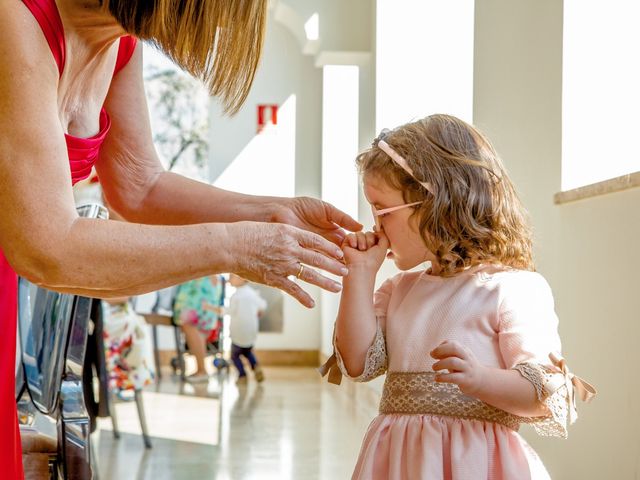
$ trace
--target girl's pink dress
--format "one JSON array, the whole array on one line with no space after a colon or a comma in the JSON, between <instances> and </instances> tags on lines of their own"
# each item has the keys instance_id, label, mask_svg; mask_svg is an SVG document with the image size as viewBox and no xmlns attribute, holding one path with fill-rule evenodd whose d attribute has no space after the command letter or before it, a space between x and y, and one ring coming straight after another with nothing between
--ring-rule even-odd
<instances>
[{"instance_id":1,"label":"girl's pink dress","mask_svg":"<svg viewBox=\"0 0 640 480\"><path fill-rule=\"evenodd\" d=\"M561 351L552 294L545 280L538 273L485 267L470 269L452 278L432 276L422 272L402 273L386 281L375 294L375 307L378 324L377 336L368 352L364 372L354 381L366 381L387 372L379 414L373 421L367 431L353 475L353 479L504 480L548 479L549 475L536 453L517 432L520 423L531 423L541 435L566 436L567 416L576 413L569 398L573 393L570 374L563 374L550 358L549 353ZM457 385L434 382L430 352L444 340L455 340L468 347L482 364L500 369L515 369L534 384L539 399L548 406L549 416L532 419L518 417L462 394ZM339 353L336 349L337 364L330 375L335 381L338 367L347 376Z\"/></svg>"},{"instance_id":2,"label":"girl's pink dress","mask_svg":"<svg viewBox=\"0 0 640 480\"><path fill-rule=\"evenodd\" d=\"M0 249L0 440L0 454L1 478L14 480L23 478L20 438L17 420L15 393L16 328L17 322L16 302L17 292L17 277ZM104 107L100 115L100 132L91 138L81 138L65 135L68 151L72 180L74 184L90 175L93 166L98 158L100 148L110 128L110 119ZM61 76L64 68L66 51L63 27L55 0L22 0L40 26L44 36L48 43ZM114 75L127 64L135 49L137 39L127 36L121 37Z\"/></svg>"}]
</instances>

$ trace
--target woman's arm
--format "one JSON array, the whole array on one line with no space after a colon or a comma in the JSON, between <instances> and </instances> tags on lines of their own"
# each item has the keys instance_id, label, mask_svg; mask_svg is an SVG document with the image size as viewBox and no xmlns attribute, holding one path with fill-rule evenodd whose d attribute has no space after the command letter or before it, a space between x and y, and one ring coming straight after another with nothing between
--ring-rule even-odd
<instances>
[{"instance_id":1,"label":"woman's arm","mask_svg":"<svg viewBox=\"0 0 640 480\"><path fill-rule=\"evenodd\" d=\"M24 36L18 25L3 21L0 36L0 57L7 60L0 63L0 247L16 272L37 284L61 291L97 297L109 297L139 294L217 272L236 272L246 278L283 289L307 306L313 306L313 299L297 284L287 279L287 275L295 275L301 262L341 275L344 267L339 260L343 254L338 247L318 236L286 225L242 222L227 225L206 223L187 226L166 227L79 218L76 212L72 192L67 151L57 106L57 70L43 38L40 45L15 40ZM304 280L332 291L339 291L339 285L310 268L305 270Z\"/></svg>"},{"instance_id":2,"label":"woman's arm","mask_svg":"<svg viewBox=\"0 0 640 480\"><path fill-rule=\"evenodd\" d=\"M188 224L210 222L232 222L243 220L286 223L318 233L338 243L343 237L338 227L343 227L349 230L359 230L362 226L347 215L328 204L314 199L292 199L246 195L224 190L165 171L161 165L153 144L144 89L142 70L142 46L139 42L133 57L124 69L116 75L111 86L105 105L112 119L111 131L103 147L101 158L97 168L107 199L111 205L129 221L151 224Z\"/></svg>"},{"instance_id":3,"label":"woman's arm","mask_svg":"<svg viewBox=\"0 0 640 480\"><path fill-rule=\"evenodd\" d=\"M371 231L366 234L360 233L348 236L344 244L345 258L349 273L343 280L343 288L336 323L336 346L341 355L344 366L351 377L357 377L364 372L367 351L375 338L377 326L373 299L376 274L384 259L388 246L388 240L384 234L378 234L377 238Z\"/></svg>"}]
</instances>

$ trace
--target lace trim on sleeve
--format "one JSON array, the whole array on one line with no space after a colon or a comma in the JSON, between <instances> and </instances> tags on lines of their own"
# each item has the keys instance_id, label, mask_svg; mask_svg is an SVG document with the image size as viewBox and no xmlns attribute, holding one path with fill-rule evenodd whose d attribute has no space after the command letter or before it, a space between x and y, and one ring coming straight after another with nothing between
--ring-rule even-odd
<instances>
[{"instance_id":1,"label":"lace trim on sleeve","mask_svg":"<svg viewBox=\"0 0 640 480\"><path fill-rule=\"evenodd\" d=\"M570 401L566 385L562 385L550 394L547 385L554 382L557 377L563 375L549 367L534 363L521 363L514 367L523 377L532 383L536 391L538 400L545 405L549 413L546 416L525 418L524 422L533 426L537 434L544 436L554 436L566 438L568 433L567 430L570 404L569 406Z\"/></svg>"},{"instance_id":2,"label":"lace trim on sleeve","mask_svg":"<svg viewBox=\"0 0 640 480\"><path fill-rule=\"evenodd\" d=\"M386 341L379 322L377 322L376 334L372 344L367 351L364 370L358 377L352 377L348 374L343 362L342 358L335 344L335 334L334 337L334 348L337 364L343 375L355 382L367 382L385 373L387 369L387 362Z\"/></svg>"}]
</instances>

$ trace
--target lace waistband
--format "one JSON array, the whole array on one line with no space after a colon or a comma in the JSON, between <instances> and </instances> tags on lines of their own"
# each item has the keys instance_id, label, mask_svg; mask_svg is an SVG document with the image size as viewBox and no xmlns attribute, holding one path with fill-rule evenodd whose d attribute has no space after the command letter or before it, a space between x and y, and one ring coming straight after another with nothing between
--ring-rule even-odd
<instances>
[{"instance_id":1,"label":"lace waistband","mask_svg":"<svg viewBox=\"0 0 640 480\"><path fill-rule=\"evenodd\" d=\"M380 414L422 414L447 416L491 422L497 423L516 431L525 419L489 405L477 399L463 394L457 385L446 383L437 383L434 378L435 372L388 372L384 386L379 410Z\"/></svg>"}]
</instances>

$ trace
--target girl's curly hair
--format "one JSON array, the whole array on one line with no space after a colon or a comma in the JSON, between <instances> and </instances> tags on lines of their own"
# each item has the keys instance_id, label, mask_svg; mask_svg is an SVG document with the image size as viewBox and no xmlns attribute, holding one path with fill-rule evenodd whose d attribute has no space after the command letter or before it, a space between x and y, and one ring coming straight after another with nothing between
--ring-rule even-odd
<instances>
[{"instance_id":1,"label":"girl's curly hair","mask_svg":"<svg viewBox=\"0 0 640 480\"><path fill-rule=\"evenodd\" d=\"M420 233L426 246L436 257L441 267L441 276L452 276L468 267L480 264L496 264L524 270L535 270L532 255L532 235L527 214L497 154L486 137L474 127L453 116L438 114L402 126L383 134L383 138L378 137L371 148L358 155L356 163L362 176L378 175L392 187L401 191L407 203L422 201L411 215L417 218ZM378 147L378 141L383 139L406 160L415 177L409 175ZM426 190L416 179L430 184L433 194Z\"/></svg>"}]
</instances>

